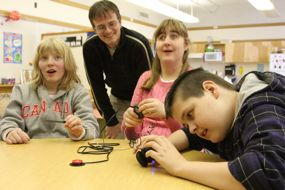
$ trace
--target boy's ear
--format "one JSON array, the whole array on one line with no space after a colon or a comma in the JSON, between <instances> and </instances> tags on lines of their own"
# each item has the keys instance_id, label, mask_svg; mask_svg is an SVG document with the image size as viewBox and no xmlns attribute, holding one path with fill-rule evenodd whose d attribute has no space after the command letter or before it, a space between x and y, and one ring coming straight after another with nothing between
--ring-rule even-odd
<instances>
[{"instance_id":1,"label":"boy's ear","mask_svg":"<svg viewBox=\"0 0 285 190\"><path fill-rule=\"evenodd\" d=\"M218 98L219 96L219 90L218 86L215 82L208 80L206 82L205 80L202 84L204 90L211 93L215 98Z\"/></svg>"}]
</instances>

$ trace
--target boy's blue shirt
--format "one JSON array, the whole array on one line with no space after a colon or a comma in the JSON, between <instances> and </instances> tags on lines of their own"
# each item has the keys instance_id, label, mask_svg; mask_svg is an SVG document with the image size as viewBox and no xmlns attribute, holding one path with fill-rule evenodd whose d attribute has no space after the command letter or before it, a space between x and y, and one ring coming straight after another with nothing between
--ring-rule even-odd
<instances>
[{"instance_id":1,"label":"boy's blue shirt","mask_svg":"<svg viewBox=\"0 0 285 190\"><path fill-rule=\"evenodd\" d=\"M231 130L227 136L222 142L215 144L191 134L188 129L183 129L188 137L190 149L197 149L206 148L218 154L224 159L228 161L229 170L235 178L239 181L248 189L254 189L263 190L272 189L285 190L285 166L284 162L285 158L285 77L274 73L268 73L251 72L262 82L269 84L264 88L249 95L242 103L232 126ZM249 76L246 74L235 87L238 92L244 84L244 79Z\"/></svg>"}]
</instances>

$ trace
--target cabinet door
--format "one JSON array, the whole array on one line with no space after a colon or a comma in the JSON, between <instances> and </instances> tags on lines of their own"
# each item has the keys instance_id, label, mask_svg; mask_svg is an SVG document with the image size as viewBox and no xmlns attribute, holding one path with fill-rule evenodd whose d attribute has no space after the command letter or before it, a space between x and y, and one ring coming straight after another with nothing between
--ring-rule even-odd
<instances>
[{"instance_id":1,"label":"cabinet door","mask_svg":"<svg viewBox=\"0 0 285 190\"><path fill-rule=\"evenodd\" d=\"M269 63L269 58L270 52L271 54L274 50L274 45L273 47L272 41L264 41L260 42L261 45L259 47L259 62L264 63Z\"/></svg>"},{"instance_id":2,"label":"cabinet door","mask_svg":"<svg viewBox=\"0 0 285 190\"><path fill-rule=\"evenodd\" d=\"M242 62L259 62L259 49L261 46L260 47L260 42L243 42L244 44L244 56Z\"/></svg>"},{"instance_id":3,"label":"cabinet door","mask_svg":"<svg viewBox=\"0 0 285 190\"><path fill-rule=\"evenodd\" d=\"M225 62L243 62L244 58L244 49L245 47L244 42L235 42L233 43L227 43L225 46Z\"/></svg>"},{"instance_id":4,"label":"cabinet door","mask_svg":"<svg viewBox=\"0 0 285 190\"><path fill-rule=\"evenodd\" d=\"M225 57L225 61L227 62L248 63L246 62L263 63L269 63L269 55L276 49L278 49L285 48L285 40L268 40L266 41L250 41L238 42L228 43L226 44Z\"/></svg>"},{"instance_id":5,"label":"cabinet door","mask_svg":"<svg viewBox=\"0 0 285 190\"><path fill-rule=\"evenodd\" d=\"M205 51L206 43L194 43L190 44L190 53L204 53Z\"/></svg>"},{"instance_id":6,"label":"cabinet door","mask_svg":"<svg viewBox=\"0 0 285 190\"><path fill-rule=\"evenodd\" d=\"M214 44L214 48L215 46L223 51L223 47L224 47L225 57L225 62L229 62L229 63L233 62L238 63L269 63L269 55L277 49L285 48L285 40L268 40L264 41L245 41L235 42L223 44ZM190 51L191 49L191 53L204 53L206 47L206 43L198 43L194 44L191 44Z\"/></svg>"},{"instance_id":7,"label":"cabinet door","mask_svg":"<svg viewBox=\"0 0 285 190\"><path fill-rule=\"evenodd\" d=\"M267 63L269 63L270 55L270 53L272 53L278 49L279 51L281 48L285 48L285 41L283 40L274 40L270 41L263 41L259 42L258 49L258 62Z\"/></svg>"}]
</instances>

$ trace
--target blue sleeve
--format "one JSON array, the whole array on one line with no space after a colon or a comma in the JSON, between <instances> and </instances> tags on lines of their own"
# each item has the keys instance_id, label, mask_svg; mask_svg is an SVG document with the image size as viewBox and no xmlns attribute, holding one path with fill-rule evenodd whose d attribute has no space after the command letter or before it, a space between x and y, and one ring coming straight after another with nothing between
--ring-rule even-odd
<instances>
[{"instance_id":1,"label":"blue sleeve","mask_svg":"<svg viewBox=\"0 0 285 190\"><path fill-rule=\"evenodd\" d=\"M246 113L241 122L243 130L240 135L244 147L244 151L240 156L229 162L229 169L233 176L239 181L248 189L269 190L267 189L284 190L285 188L285 136L285 111L284 106L273 105L267 104L268 105L255 106Z\"/></svg>"}]
</instances>

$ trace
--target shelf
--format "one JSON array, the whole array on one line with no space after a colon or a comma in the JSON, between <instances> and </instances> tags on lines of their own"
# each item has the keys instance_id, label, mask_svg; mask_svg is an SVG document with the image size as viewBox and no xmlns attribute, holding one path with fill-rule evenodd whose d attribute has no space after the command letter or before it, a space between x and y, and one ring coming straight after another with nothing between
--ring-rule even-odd
<instances>
[{"instance_id":1,"label":"shelf","mask_svg":"<svg viewBox=\"0 0 285 190\"><path fill-rule=\"evenodd\" d=\"M285 48L285 39L273 40L275 39L271 40L251 40L235 41L227 43L221 43L215 42L213 43L214 49L218 49L223 52L224 52L224 61L230 63L268 63L269 61L269 57L270 53L274 51L276 49L280 49ZM205 50L207 46L207 42L195 42L190 45L190 52L195 55L196 53L203 53ZM193 58L191 54L190 56L189 58ZM196 58L195 56L193 57Z\"/></svg>"},{"instance_id":2,"label":"shelf","mask_svg":"<svg viewBox=\"0 0 285 190\"><path fill-rule=\"evenodd\" d=\"M203 59L204 55L204 53L190 53L188 57L188 58L193 59Z\"/></svg>"},{"instance_id":3,"label":"shelf","mask_svg":"<svg viewBox=\"0 0 285 190\"><path fill-rule=\"evenodd\" d=\"M14 86L15 85L7 84L0 84L0 93L11 93Z\"/></svg>"}]
</instances>

